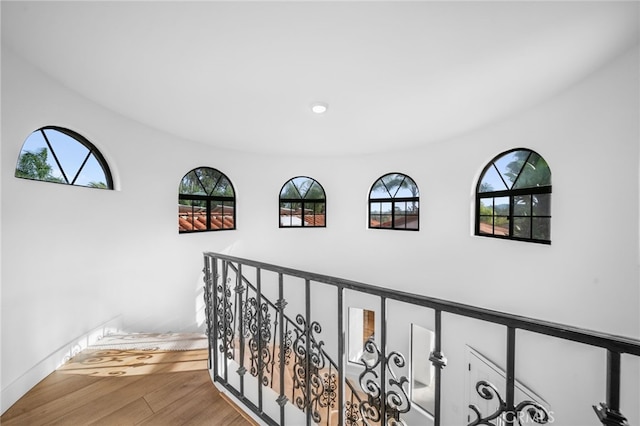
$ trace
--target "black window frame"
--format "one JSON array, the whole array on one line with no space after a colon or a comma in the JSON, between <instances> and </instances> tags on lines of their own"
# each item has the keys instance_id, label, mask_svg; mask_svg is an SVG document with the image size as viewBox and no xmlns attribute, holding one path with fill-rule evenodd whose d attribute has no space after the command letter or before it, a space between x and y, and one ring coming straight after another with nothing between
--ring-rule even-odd
<instances>
[{"instance_id":1,"label":"black window frame","mask_svg":"<svg viewBox=\"0 0 640 426\"><path fill-rule=\"evenodd\" d=\"M420 203L419 188L415 180L405 173L397 172L391 172L383 175L376 179L370 189L368 199L368 229L381 229L407 231L419 231L420 223ZM384 178L392 175L398 175L403 176L403 182L408 179L416 189L418 195L411 197L397 197L393 196L384 182ZM391 226L372 226L372 217L376 216L372 214L372 205L375 203L391 203ZM410 215L404 214L405 218L404 227L400 227L396 226L396 206L401 203L417 203L417 213ZM372 198L371 195L379 181L382 183L391 197L386 198ZM415 216L416 220L416 228L411 228L406 227L406 217ZM395 192L397 194L403 184L400 184ZM379 218L383 217L380 213ZM382 225L382 221L378 222Z\"/></svg>"},{"instance_id":2,"label":"black window frame","mask_svg":"<svg viewBox=\"0 0 640 426\"><path fill-rule=\"evenodd\" d=\"M278 217L279 228L326 228L327 216L327 212L326 208L327 204L326 196L326 192L321 184L315 179L308 176L295 176L284 183L279 192ZM304 219L305 213L301 215L301 226L291 225L283 225L282 220L282 208L284 203L293 204L300 204L301 213L306 211L308 206L313 205L313 214L314 218L313 225L308 224ZM311 188L315 183L322 191L323 197L321 198L306 199L306 196L310 194L310 190L305 193L304 197L299 193L299 189L293 181L300 178L304 179L308 179L312 181ZM283 197L282 193L289 183L292 183L300 196L300 198L293 198ZM315 204L323 204L322 214L324 217L321 225L316 224L315 215Z\"/></svg>"},{"instance_id":3,"label":"black window frame","mask_svg":"<svg viewBox=\"0 0 640 426\"><path fill-rule=\"evenodd\" d=\"M205 223L206 229L201 229L181 230L179 224L178 228L179 234L186 234L204 232L211 232L237 230L236 211L236 192L232 182L226 174L215 168L206 166L201 166L193 169L186 173L180 181L178 197L179 201L183 200L192 201L203 201L205 205L206 222ZM191 173L203 169L212 170L220 174L213 187L214 190L223 178L228 182L233 192L233 196L210 195L188 194L180 193L180 187L185 178ZM225 203L232 203L233 227L225 227L224 219L221 221L223 226L219 228L213 228L211 218L215 208L221 203L223 207L223 217L224 213ZM199 183L206 192L205 186L196 173ZM178 215L180 218L180 202L179 207Z\"/></svg>"},{"instance_id":4,"label":"black window frame","mask_svg":"<svg viewBox=\"0 0 640 426\"><path fill-rule=\"evenodd\" d=\"M58 126L51 125L40 128L32 132L27 139L35 133L40 131L49 151L52 155L55 162L62 175L64 182L21 176L18 175L18 166L16 166L15 177L22 179L44 182L88 188L114 190L113 178L107 162L102 154L95 145L90 142L87 138L76 132L70 129ZM44 130L52 130L63 134L69 137L89 150L75 175L70 181L58 157ZM88 160L93 155L96 160L102 169L106 182L105 181L106 188L95 186L75 184ZM23 149L21 149L18 159L19 164Z\"/></svg>"},{"instance_id":5,"label":"black window frame","mask_svg":"<svg viewBox=\"0 0 640 426\"><path fill-rule=\"evenodd\" d=\"M478 179L476 187L475 218L475 235L477 236L551 245L551 202L549 198L549 215L533 214L533 202L530 203L529 214L516 214L515 209L517 197L549 196L551 199L552 189L551 177L548 185L492 191L480 191L482 182L487 172L493 168L501 178L507 188L508 185L502 176L495 163L503 157L517 151L528 151L529 153L523 165L528 163L532 155L536 155L546 163L551 175L551 169L542 155L531 149L522 147L512 149L501 153L494 157L484 168ZM548 219L549 239L534 238L531 230L531 237L523 237L514 235L514 228L516 220L529 218L529 229L534 230L533 219ZM493 232L495 232L495 217L507 217L509 235L493 234L480 231L482 217L492 217ZM508 215L495 215L495 198L507 198L509 202ZM492 215L480 214L483 199L494 199ZM511 185L515 186L525 169L523 166Z\"/></svg>"}]
</instances>

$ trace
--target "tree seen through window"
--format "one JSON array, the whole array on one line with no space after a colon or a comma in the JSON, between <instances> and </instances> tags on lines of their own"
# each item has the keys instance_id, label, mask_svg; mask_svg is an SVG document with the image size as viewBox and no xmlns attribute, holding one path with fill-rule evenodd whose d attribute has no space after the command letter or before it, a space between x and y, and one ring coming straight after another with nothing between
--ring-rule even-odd
<instances>
[{"instance_id":1,"label":"tree seen through window","mask_svg":"<svg viewBox=\"0 0 640 426\"><path fill-rule=\"evenodd\" d=\"M407 230L419 230L419 191L417 185L409 176L399 173L389 173L378 179L373 185L370 191L369 198L369 228Z\"/></svg>"},{"instance_id":2,"label":"tree seen through window","mask_svg":"<svg viewBox=\"0 0 640 426\"><path fill-rule=\"evenodd\" d=\"M99 151L85 138L77 133L60 127L48 126L35 131L25 140L16 167L15 176L19 178L104 189L113 189L112 177L106 162Z\"/></svg>"},{"instance_id":3,"label":"tree seen through window","mask_svg":"<svg viewBox=\"0 0 640 426\"><path fill-rule=\"evenodd\" d=\"M546 161L536 152L522 148L512 150L499 155L485 168L479 180L476 199L476 235L489 236L550 244L551 198L551 171Z\"/></svg>"},{"instance_id":4,"label":"tree seen through window","mask_svg":"<svg viewBox=\"0 0 640 426\"><path fill-rule=\"evenodd\" d=\"M182 178L179 188L178 221L179 233L226 230L235 229L235 192L231 183L227 176L215 169L207 167L202 167L191 170Z\"/></svg>"},{"instance_id":5,"label":"tree seen through window","mask_svg":"<svg viewBox=\"0 0 640 426\"><path fill-rule=\"evenodd\" d=\"M314 179L307 177L300 176L291 179L285 183L281 189L279 199L279 227L326 227L326 199L325 192L321 185Z\"/></svg>"}]
</instances>

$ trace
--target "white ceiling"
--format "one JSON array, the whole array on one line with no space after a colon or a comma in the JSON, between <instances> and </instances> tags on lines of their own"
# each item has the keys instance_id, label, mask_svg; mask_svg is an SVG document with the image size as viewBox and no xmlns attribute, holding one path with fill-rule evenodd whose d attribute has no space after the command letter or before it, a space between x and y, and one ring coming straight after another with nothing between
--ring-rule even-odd
<instances>
[{"instance_id":1,"label":"white ceiling","mask_svg":"<svg viewBox=\"0 0 640 426\"><path fill-rule=\"evenodd\" d=\"M182 138L253 152L288 152L313 155L376 152L443 140L503 118L554 95L633 46L638 46L639 31L638 2L536 1L363 2L326 1L248 2L181 1L105 2L17 2L1 1L2 43L64 84L96 102L133 119ZM313 101L325 101L330 108L320 117L308 108Z\"/></svg>"}]
</instances>

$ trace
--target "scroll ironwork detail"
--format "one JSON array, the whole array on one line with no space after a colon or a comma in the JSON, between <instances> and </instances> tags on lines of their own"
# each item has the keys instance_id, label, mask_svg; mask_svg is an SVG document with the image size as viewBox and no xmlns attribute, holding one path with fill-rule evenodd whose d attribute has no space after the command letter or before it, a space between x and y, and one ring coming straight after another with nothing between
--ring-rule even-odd
<instances>
[{"instance_id":1,"label":"scroll ironwork detail","mask_svg":"<svg viewBox=\"0 0 640 426\"><path fill-rule=\"evenodd\" d=\"M217 331L217 339L222 341L219 345L218 350L222 353L229 359L233 359L234 347L234 333L233 322L234 318L232 296L229 286L230 278L224 282L217 285L216 308L217 317L215 327Z\"/></svg>"},{"instance_id":2,"label":"scroll ironwork detail","mask_svg":"<svg viewBox=\"0 0 640 426\"><path fill-rule=\"evenodd\" d=\"M479 396L486 400L490 400L497 399L498 405L495 411L487 416L483 418L478 407L472 404L468 406L476 415L476 419L467 426L485 425L494 426L502 424L506 421L523 426L521 421L525 416L523 413L536 423L541 424L545 424L549 422L549 412L540 404L534 401L526 400L521 402L511 409L507 405L497 389L494 385L486 381L479 381L476 385L476 390Z\"/></svg>"},{"instance_id":3,"label":"scroll ironwork detail","mask_svg":"<svg viewBox=\"0 0 640 426\"><path fill-rule=\"evenodd\" d=\"M292 345L295 356L294 371L294 390L299 390L300 394L295 399L295 403L298 408L309 411L314 422L318 423L322 420L321 409L329 407L335 407L337 396L338 380L336 374L326 370L326 359L323 349L324 341L318 341L314 335L321 333L322 329L319 323L314 321L307 325L304 317L298 313L295 320L302 329L296 329L296 338Z\"/></svg>"},{"instance_id":4,"label":"scroll ironwork detail","mask_svg":"<svg viewBox=\"0 0 640 426\"><path fill-rule=\"evenodd\" d=\"M411 403L405 388L409 378L405 376L398 377L393 367L402 368L406 365L405 358L401 353L394 351L387 356L383 355L373 340L369 338L364 347L365 353L362 360L365 370L359 375L360 386L367 396L367 400L360 403L360 414L366 423L372 422L376 423L381 420L383 409L385 417L384 422L388 425L405 425L406 423L401 419L400 415L410 411ZM379 382L378 366L387 370L389 376L388 385L382 388Z\"/></svg>"},{"instance_id":5,"label":"scroll ironwork detail","mask_svg":"<svg viewBox=\"0 0 640 426\"><path fill-rule=\"evenodd\" d=\"M271 341L271 315L269 312L267 303L263 302L258 308L258 302L255 297L251 297L244 303L243 314L243 336L248 339L247 342L250 354L250 366L249 371L252 376L259 377L263 385L269 385L269 381L268 372L270 374L272 355L269 345Z\"/></svg>"}]
</instances>

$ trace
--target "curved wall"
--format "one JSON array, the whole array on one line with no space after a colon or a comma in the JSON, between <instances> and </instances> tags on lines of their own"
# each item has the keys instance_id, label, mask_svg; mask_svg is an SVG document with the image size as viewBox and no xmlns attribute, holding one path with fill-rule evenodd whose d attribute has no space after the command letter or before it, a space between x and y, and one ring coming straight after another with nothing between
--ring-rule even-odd
<instances>
[{"instance_id":1,"label":"curved wall","mask_svg":"<svg viewBox=\"0 0 640 426\"><path fill-rule=\"evenodd\" d=\"M106 110L56 83L3 47L2 67L2 412L45 373L38 365L65 344L117 316L126 331L176 331L201 329L200 287L201 252L211 250L534 317L634 337L640 337L638 257L639 151L638 58L635 50L547 102L511 118L450 141L397 152L389 140L389 152L353 157L294 157L241 153L183 140L156 131ZM485 164L500 152L519 146L530 148L544 156L553 172L552 239L551 246L473 237L474 183ZM56 124L80 132L102 151L113 170L117 191L100 191L17 179L12 177L23 140L37 127ZM176 220L177 187L184 173L198 166L216 167L230 178L237 192L237 231L178 235ZM384 173L397 171L410 175L419 186L421 199L421 228L418 233L366 229L368 187ZM319 180L327 194L327 228L314 229L278 229L278 192L285 181L299 174ZM458 400L446 409L455 425L463 402ZM499 349L485 348L499 361L503 356ZM638 396L638 381L630 387Z\"/></svg>"}]
</instances>

